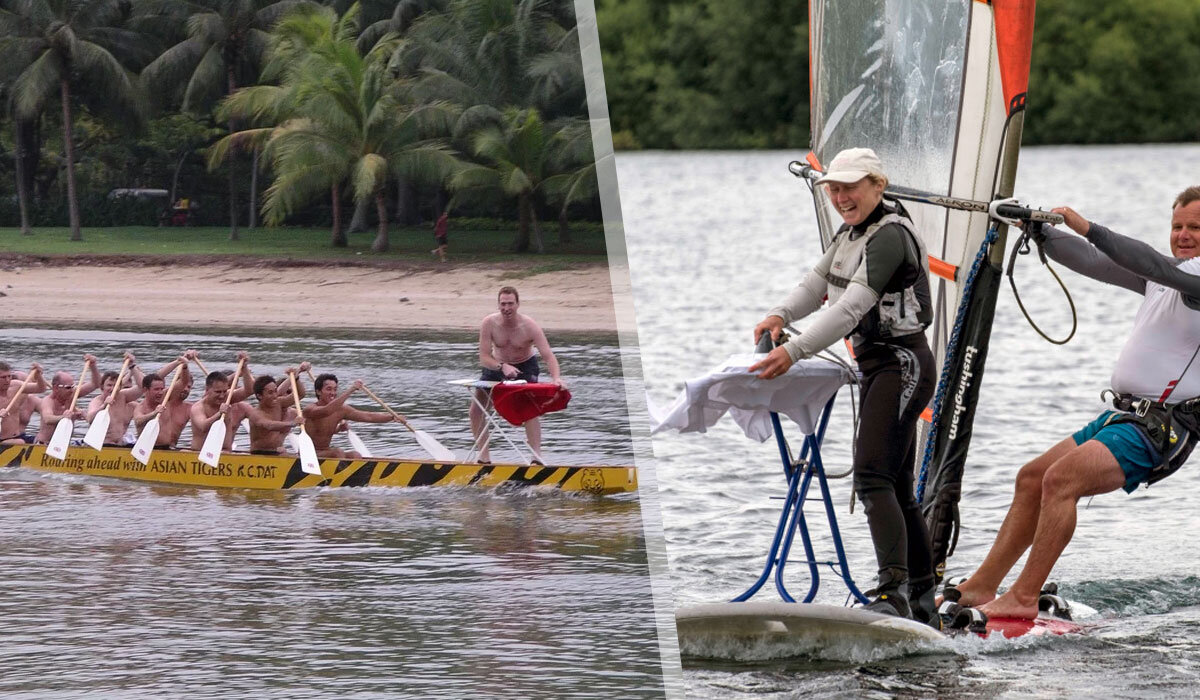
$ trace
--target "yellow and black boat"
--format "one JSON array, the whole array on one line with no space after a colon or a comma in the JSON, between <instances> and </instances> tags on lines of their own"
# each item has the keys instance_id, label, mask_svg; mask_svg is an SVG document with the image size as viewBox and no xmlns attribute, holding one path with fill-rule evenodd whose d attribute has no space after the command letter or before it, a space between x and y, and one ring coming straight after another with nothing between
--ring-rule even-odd
<instances>
[{"instance_id":1,"label":"yellow and black boat","mask_svg":"<svg viewBox=\"0 0 1200 700\"><path fill-rule=\"evenodd\" d=\"M46 472L100 476L161 483L216 487L273 490L315 487L420 486L538 487L603 495L637 491L636 469L628 466L556 466L435 462L409 458L324 459L320 462L321 476L303 472L299 457L224 453L215 467L199 461L197 453L171 450L155 450L145 465L134 458L129 448L106 447L99 451L87 446L71 446L62 460L47 456L43 445L13 445L0 447L0 466L23 467Z\"/></svg>"}]
</instances>

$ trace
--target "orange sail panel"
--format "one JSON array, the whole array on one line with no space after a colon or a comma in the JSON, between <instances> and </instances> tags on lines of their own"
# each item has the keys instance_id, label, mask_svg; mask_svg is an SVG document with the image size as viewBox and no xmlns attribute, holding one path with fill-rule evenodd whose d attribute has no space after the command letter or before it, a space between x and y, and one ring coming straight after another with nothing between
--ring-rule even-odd
<instances>
[{"instance_id":1,"label":"orange sail panel","mask_svg":"<svg viewBox=\"0 0 1200 700\"><path fill-rule=\"evenodd\" d=\"M1035 15L1035 0L992 0L1001 80L1009 115L1024 109L1031 61L1033 31Z\"/></svg>"}]
</instances>

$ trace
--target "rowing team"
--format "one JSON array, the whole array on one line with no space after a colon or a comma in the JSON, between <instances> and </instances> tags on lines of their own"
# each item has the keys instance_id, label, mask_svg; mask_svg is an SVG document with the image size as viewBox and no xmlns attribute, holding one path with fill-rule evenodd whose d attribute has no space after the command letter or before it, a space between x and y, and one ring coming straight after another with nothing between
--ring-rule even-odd
<instances>
[{"instance_id":1,"label":"rowing team","mask_svg":"<svg viewBox=\"0 0 1200 700\"><path fill-rule=\"evenodd\" d=\"M333 434L348 429L348 421L376 423L405 422L405 418L394 412L364 412L346 404L351 395L360 389L380 400L358 380L339 394L337 377L330 373L313 376L308 362L286 369L279 379L268 375L252 376L246 352L239 352L237 370L208 372L192 349L151 373L143 373L132 353L126 351L120 371L99 372L95 355L84 355L84 368L77 381L66 371L55 372L47 384L41 366L35 363L27 374L0 363L0 444L49 444L60 422L84 419L96 429L105 425L103 445L130 447L145 430L157 433L153 449L175 449L186 424L192 426L190 450L199 451L213 425L224 421L224 451L231 450L236 426L247 420L252 454L285 454L285 438L296 425L311 438L318 457L355 458L360 454L330 446ZM188 366L194 362L204 374L204 394L195 402L188 401L194 382ZM304 373L312 380L316 401L301 408L300 400L305 393L297 374ZM34 413L40 414L40 428L34 436L25 432ZM84 411L77 408L77 400L99 390ZM257 404L247 401L252 394Z\"/></svg>"}]
</instances>

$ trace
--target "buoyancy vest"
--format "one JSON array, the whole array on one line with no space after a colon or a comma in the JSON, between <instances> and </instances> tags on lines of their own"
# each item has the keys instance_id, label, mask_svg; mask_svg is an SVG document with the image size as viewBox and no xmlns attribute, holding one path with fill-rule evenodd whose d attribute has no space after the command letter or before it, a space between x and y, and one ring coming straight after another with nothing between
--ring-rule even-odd
<instances>
[{"instance_id":1,"label":"buoyancy vest","mask_svg":"<svg viewBox=\"0 0 1200 700\"><path fill-rule=\"evenodd\" d=\"M873 287L880 296L879 300L847 337L854 338L855 345L922 332L932 321L932 307L929 283L928 257L924 243L909 218L885 205L883 216L860 233L846 224L837 233L832 244L836 248L829 269L824 276L827 283L830 304L835 303L853 280ZM904 259L893 275L879 289L869 284L868 275L867 244L878 231L889 224L894 224L906 231Z\"/></svg>"}]
</instances>

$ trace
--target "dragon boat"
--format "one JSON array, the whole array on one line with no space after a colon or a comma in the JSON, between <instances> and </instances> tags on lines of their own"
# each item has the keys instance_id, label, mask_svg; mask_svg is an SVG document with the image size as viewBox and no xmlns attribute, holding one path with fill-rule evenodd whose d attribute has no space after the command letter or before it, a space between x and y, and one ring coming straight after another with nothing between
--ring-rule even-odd
<instances>
[{"instance_id":1,"label":"dragon boat","mask_svg":"<svg viewBox=\"0 0 1200 700\"><path fill-rule=\"evenodd\" d=\"M128 447L108 447L98 450L85 446L70 446L62 460L47 455L45 445L13 445L0 447L0 467L22 467L44 472L107 477L157 483L208 487L274 490L320 487L389 486L393 487L472 486L487 488L543 488L603 495L637 491L636 469L631 466L571 466L424 461L418 458L382 457L351 459L328 458L320 461L320 475L305 473L297 456L259 455L235 452L222 454L216 467L200 461L197 452L159 449L152 452L145 465L135 458Z\"/></svg>"}]
</instances>

